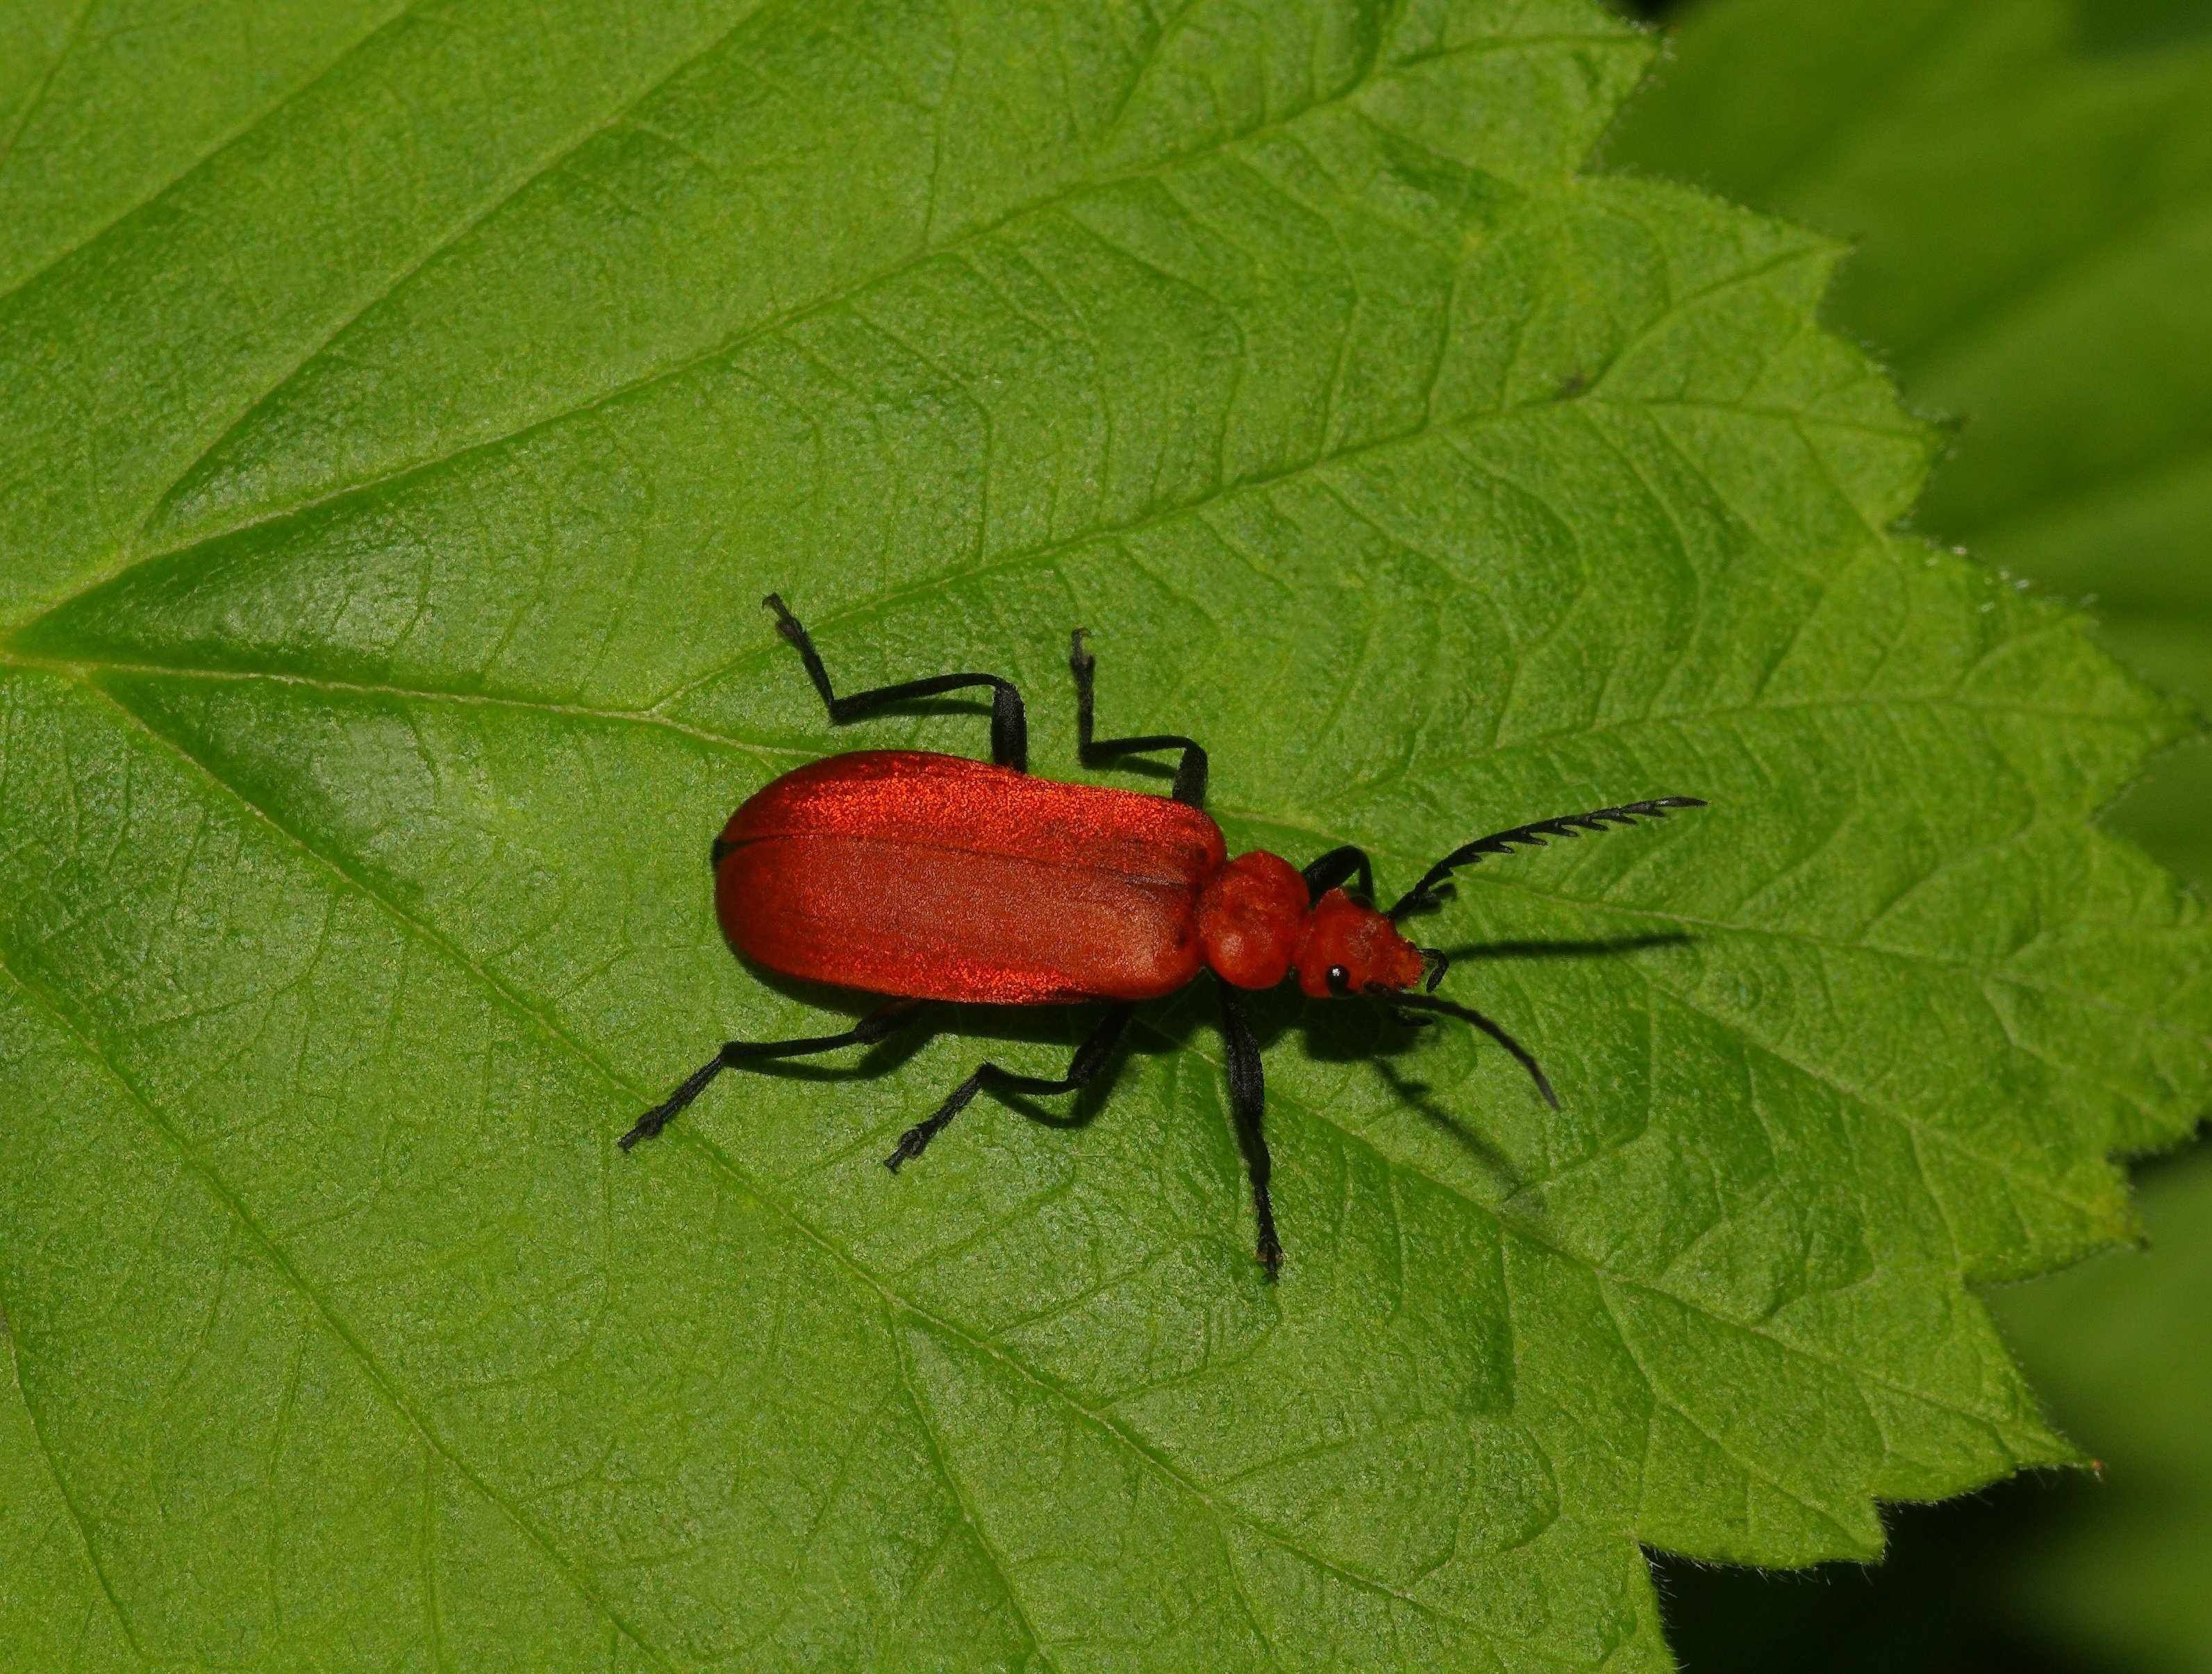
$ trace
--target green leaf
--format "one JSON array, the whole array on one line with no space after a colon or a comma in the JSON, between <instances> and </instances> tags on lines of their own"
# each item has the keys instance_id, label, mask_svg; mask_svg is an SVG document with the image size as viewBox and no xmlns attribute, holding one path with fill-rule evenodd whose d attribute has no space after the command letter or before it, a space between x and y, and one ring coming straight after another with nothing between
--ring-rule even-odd
<instances>
[{"instance_id":1,"label":"green leaf","mask_svg":"<svg viewBox=\"0 0 2212 1674\"><path fill-rule=\"evenodd\" d=\"M273 81L246 5L203 15L204 69L109 60L119 33L52 20L0 177L33 254L0 304L8 470L0 504L0 1299L8 1324L0 1662L573 1667L1665 1667L1641 1543L1763 1564L1878 1551L1877 1500L1935 1496L2065 1456L1966 1286L2070 1260L2131 1225L2111 1153L2170 1141L2212 1083L2212 947L2201 904L2087 819L2183 721L2093 648L2081 621L1890 531L1917 490L1929 444L1863 356L1813 325L1838 247L1685 189L1579 172L1651 48L1582 0L1142 8L782 4L617 10L538 2L305 25ZM811 1032L828 997L761 983L718 940L702 858L730 807L793 764L860 742L978 749L973 712L876 722L836 736L755 602L775 585L803 612L842 682L989 667L1029 690L1038 765L1068 764L1067 629L1093 630L1107 727L1201 732L1233 844L1369 845L1393 881L1480 830L1650 794L1710 796L1695 819L1481 866L1434 925L1462 983L1545 1059L1561 1110L1471 1031L1403 1038L1346 1007L1264 1008L1284 1279L1261 1281L1204 995L1158 1009L1088 1126L1050 1130L988 1102L896 1179L876 1160L983 1053L1039 1071L1063 1062L1080 1019L981 1016L903 1056L717 1087L658 1144L626 1156L613 1136L716 1041ZM206 88L155 123L171 74Z\"/></svg>"},{"instance_id":2,"label":"green leaf","mask_svg":"<svg viewBox=\"0 0 2212 1674\"><path fill-rule=\"evenodd\" d=\"M2093 597L2112 644L2143 672L2212 707L2212 416L2198 375L2212 350L2212 51L2203 7L2191 1L1886 0L1844 8L1807 0L1715 0L1690 11L1674 63L1609 149L1614 161L1708 182L1723 194L1856 241L1832 301L1836 325L1889 356L1916 406L1961 419L1954 451L1936 472L1917 521L1926 530L2060 594ZM2212 752L2199 744L2173 756L2127 807L2122 825L2204 886L2212 888L2212 837L2200 815L2212 794Z\"/></svg>"},{"instance_id":3,"label":"green leaf","mask_svg":"<svg viewBox=\"0 0 2212 1674\"><path fill-rule=\"evenodd\" d=\"M2100 1448L2103 1479L2068 1523L2047 1531L2035 1549L2014 1560L2007 1589L2012 1605L2048 1634L2101 1658L2126 1657L2128 1665L2184 1671L2211 1666L2212 1615L2193 1556L2212 1546L2212 1440L2203 1423L2203 1378L2195 1349L2212 1336L2212 1153L2202 1149L2153 1175L2142 1191L2150 1247L2102 1258L2045 1283L2002 1294L1997 1306L2006 1330L2045 1382L2059 1417Z\"/></svg>"}]
</instances>

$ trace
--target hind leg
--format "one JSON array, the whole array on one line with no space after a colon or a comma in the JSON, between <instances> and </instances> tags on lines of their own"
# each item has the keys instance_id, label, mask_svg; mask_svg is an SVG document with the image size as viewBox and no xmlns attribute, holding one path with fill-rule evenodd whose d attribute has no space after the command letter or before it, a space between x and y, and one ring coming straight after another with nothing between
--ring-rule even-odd
<instances>
[{"instance_id":1,"label":"hind leg","mask_svg":"<svg viewBox=\"0 0 2212 1674\"><path fill-rule=\"evenodd\" d=\"M763 602L776 615L778 630L797 649L809 677L821 696L832 724L842 724L902 703L972 687L987 686L992 689L992 760L997 764L1025 772L1027 737L1024 706L1018 689L1001 677L979 673L951 673L908 681L843 696L836 694L825 667L805 629L788 610L778 594L771 594Z\"/></svg>"},{"instance_id":2,"label":"hind leg","mask_svg":"<svg viewBox=\"0 0 2212 1674\"><path fill-rule=\"evenodd\" d=\"M1077 629L1072 636L1070 665L1077 685L1079 760L1085 767L1101 767L1127 755L1174 749L1182 751L1170 791L1171 800L1203 808L1208 773L1207 752L1194 740L1182 735L1146 735L1102 740L1093 739L1095 660L1084 643L1086 630Z\"/></svg>"}]
</instances>

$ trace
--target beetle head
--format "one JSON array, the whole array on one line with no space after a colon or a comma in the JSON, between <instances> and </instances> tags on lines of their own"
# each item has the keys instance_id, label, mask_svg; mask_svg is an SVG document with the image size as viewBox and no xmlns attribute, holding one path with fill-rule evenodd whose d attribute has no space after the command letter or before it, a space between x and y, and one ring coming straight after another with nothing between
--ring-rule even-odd
<instances>
[{"instance_id":1,"label":"beetle head","mask_svg":"<svg viewBox=\"0 0 2212 1674\"><path fill-rule=\"evenodd\" d=\"M1529 1074L1542 1099L1557 1109L1558 1099L1535 1058L1496 1022L1478 1011L1432 992L1451 963L1443 950L1416 947L1400 935L1389 916L1334 889L1313 906L1296 959L1301 989L1312 996L1365 995L1381 1000L1384 1010L1401 1026L1424 1027L1438 1016L1456 1019L1480 1029L1505 1048Z\"/></svg>"},{"instance_id":2,"label":"beetle head","mask_svg":"<svg viewBox=\"0 0 2212 1674\"><path fill-rule=\"evenodd\" d=\"M1431 959L1401 935L1385 914L1352 898L1339 887L1328 891L1312 907L1293 959L1303 991L1313 997L1370 993L1395 994L1414 987L1431 967Z\"/></svg>"}]
</instances>

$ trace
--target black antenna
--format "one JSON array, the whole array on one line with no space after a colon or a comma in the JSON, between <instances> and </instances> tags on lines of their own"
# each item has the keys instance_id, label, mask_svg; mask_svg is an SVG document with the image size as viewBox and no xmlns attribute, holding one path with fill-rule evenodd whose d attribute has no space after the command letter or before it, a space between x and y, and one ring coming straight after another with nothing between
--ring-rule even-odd
<instances>
[{"instance_id":1,"label":"black antenna","mask_svg":"<svg viewBox=\"0 0 2212 1674\"><path fill-rule=\"evenodd\" d=\"M1516 845L1547 846L1547 838L1578 837L1583 831L1602 832L1613 825L1632 826L1638 819L1662 819L1674 809L1707 807L1704 800L1686 797L1663 797L1540 821L1484 837L1451 851L1436 864L1389 910L1388 916L1395 921L1411 912L1432 908L1441 902L1437 889L1458 867L1477 862L1485 856L1510 855Z\"/></svg>"},{"instance_id":2,"label":"black antenna","mask_svg":"<svg viewBox=\"0 0 2212 1674\"><path fill-rule=\"evenodd\" d=\"M1394 1014L1406 1007L1459 1018L1480 1029L1510 1053L1528 1074L1542 1098L1554 1110L1560 1108L1559 1100L1542 1068L1532 1054L1493 1020L1471 1007L1455 1001L1425 994L1392 994L1387 1001ZM1403 1017L1401 1020L1413 1025L1417 1020Z\"/></svg>"}]
</instances>

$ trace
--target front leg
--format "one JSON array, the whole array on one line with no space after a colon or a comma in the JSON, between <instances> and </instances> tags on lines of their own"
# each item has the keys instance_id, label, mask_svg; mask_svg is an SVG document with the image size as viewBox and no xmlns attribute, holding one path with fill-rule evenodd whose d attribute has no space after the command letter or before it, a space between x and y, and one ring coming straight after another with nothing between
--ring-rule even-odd
<instances>
[{"instance_id":1,"label":"front leg","mask_svg":"<svg viewBox=\"0 0 2212 1674\"><path fill-rule=\"evenodd\" d=\"M1304 867L1302 874L1311 898L1317 900L1321 895L1357 876L1360 895L1370 903L1375 898L1371 860L1364 849L1348 845L1326 852Z\"/></svg>"},{"instance_id":2,"label":"front leg","mask_svg":"<svg viewBox=\"0 0 2212 1674\"><path fill-rule=\"evenodd\" d=\"M1263 1129L1265 1095L1263 1070L1257 1042L1251 1032L1239 992L1226 983L1218 983L1231 1105L1249 1175L1257 1226L1256 1257L1272 1282L1276 1277L1283 1257L1273 1214L1269 1187L1273 1162Z\"/></svg>"}]
</instances>

